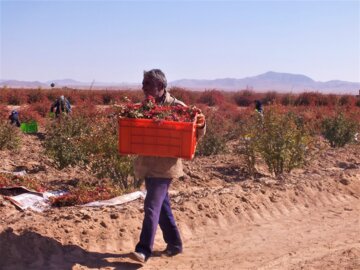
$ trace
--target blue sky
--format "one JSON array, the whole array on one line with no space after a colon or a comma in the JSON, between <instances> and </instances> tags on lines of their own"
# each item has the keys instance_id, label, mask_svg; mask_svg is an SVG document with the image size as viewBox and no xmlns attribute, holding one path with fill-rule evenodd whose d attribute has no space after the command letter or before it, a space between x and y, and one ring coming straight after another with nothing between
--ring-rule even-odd
<instances>
[{"instance_id":1,"label":"blue sky","mask_svg":"<svg viewBox=\"0 0 360 270\"><path fill-rule=\"evenodd\" d=\"M161 68L167 76L169 81L186 78L197 79L238 78L257 75L269 71L285 72L306 75L318 81L325 81L336 79L360 82L360 1L30 1L8 1L0 0L1 23L0 42L1 60L0 79L36 80L43 81L68 78L86 82L94 80L98 82L141 82L143 69Z\"/></svg>"}]
</instances>

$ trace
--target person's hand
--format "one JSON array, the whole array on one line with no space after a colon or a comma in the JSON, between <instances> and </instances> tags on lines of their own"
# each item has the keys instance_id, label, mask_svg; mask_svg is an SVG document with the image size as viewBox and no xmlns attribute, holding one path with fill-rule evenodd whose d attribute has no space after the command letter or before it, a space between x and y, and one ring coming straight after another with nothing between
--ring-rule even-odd
<instances>
[{"instance_id":1,"label":"person's hand","mask_svg":"<svg viewBox=\"0 0 360 270\"><path fill-rule=\"evenodd\" d=\"M196 117L196 127L199 128L204 128L205 124L205 116L201 113L199 114L197 114Z\"/></svg>"}]
</instances>

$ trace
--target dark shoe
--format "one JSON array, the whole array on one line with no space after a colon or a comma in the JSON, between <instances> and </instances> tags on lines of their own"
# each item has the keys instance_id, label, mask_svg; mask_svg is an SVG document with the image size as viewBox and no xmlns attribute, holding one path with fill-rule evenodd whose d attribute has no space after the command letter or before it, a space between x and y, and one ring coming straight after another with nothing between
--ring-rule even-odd
<instances>
[{"instance_id":1,"label":"dark shoe","mask_svg":"<svg viewBox=\"0 0 360 270\"><path fill-rule=\"evenodd\" d=\"M164 253L168 256L170 257L175 256L182 253L182 250L169 249L165 249Z\"/></svg>"},{"instance_id":2,"label":"dark shoe","mask_svg":"<svg viewBox=\"0 0 360 270\"><path fill-rule=\"evenodd\" d=\"M147 259L145 255L146 254L144 254L140 252L133 252L130 254L130 258L134 260L139 262L144 263L148 260Z\"/></svg>"}]
</instances>

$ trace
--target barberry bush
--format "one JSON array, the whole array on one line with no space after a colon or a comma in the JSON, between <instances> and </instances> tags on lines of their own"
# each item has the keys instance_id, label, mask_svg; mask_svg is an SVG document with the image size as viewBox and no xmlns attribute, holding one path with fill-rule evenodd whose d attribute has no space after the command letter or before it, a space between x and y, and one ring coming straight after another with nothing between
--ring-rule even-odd
<instances>
[{"instance_id":1,"label":"barberry bush","mask_svg":"<svg viewBox=\"0 0 360 270\"><path fill-rule=\"evenodd\" d=\"M201 94L197 102L203 104L205 104L212 107L213 106L218 106L222 104L224 102L225 98L222 92L221 92L217 90L207 90L202 93Z\"/></svg>"},{"instance_id":2,"label":"barberry bush","mask_svg":"<svg viewBox=\"0 0 360 270\"><path fill-rule=\"evenodd\" d=\"M107 111L94 111L91 109L86 112L78 113L68 116L64 116L49 123L46 128L46 137L44 143L45 148L48 155L53 158L58 167L61 169L71 165L83 166L89 168L94 175L100 179L106 179L117 185L117 187L124 191L128 191L140 186L141 182L135 180L132 176L132 163L133 159L129 156L121 156L118 152L118 136L117 119L114 114Z\"/></svg>"},{"instance_id":3,"label":"barberry bush","mask_svg":"<svg viewBox=\"0 0 360 270\"><path fill-rule=\"evenodd\" d=\"M359 132L359 125L357 121L349 117L345 117L343 113L339 113L336 116L325 118L322 122L321 134L327 139L332 147L342 147L349 143L353 142L355 138L355 134Z\"/></svg>"},{"instance_id":4,"label":"barberry bush","mask_svg":"<svg viewBox=\"0 0 360 270\"><path fill-rule=\"evenodd\" d=\"M29 106L25 106L19 110L19 118L22 123L29 123L34 121L37 122L41 121L42 122L43 117L35 110L33 104Z\"/></svg>"},{"instance_id":5,"label":"barberry bush","mask_svg":"<svg viewBox=\"0 0 360 270\"><path fill-rule=\"evenodd\" d=\"M19 105L23 103L24 103L25 98L23 94L20 90L17 90L7 89L6 94L6 100L5 102L10 105Z\"/></svg>"},{"instance_id":6,"label":"barberry bush","mask_svg":"<svg viewBox=\"0 0 360 270\"><path fill-rule=\"evenodd\" d=\"M253 91L249 90L242 90L244 91L240 91L235 93L234 92L233 99L236 105L241 106L248 106L253 103L256 98L255 96L254 98L255 93Z\"/></svg>"},{"instance_id":7,"label":"barberry bush","mask_svg":"<svg viewBox=\"0 0 360 270\"><path fill-rule=\"evenodd\" d=\"M90 134L91 130L90 124L91 120L80 115L71 116L65 115L52 121L46 125L46 136L43 144L45 148L47 155L54 159L57 166L62 169L70 165L83 164L88 162L88 156L83 143Z\"/></svg>"},{"instance_id":8,"label":"barberry bush","mask_svg":"<svg viewBox=\"0 0 360 270\"><path fill-rule=\"evenodd\" d=\"M281 113L274 110L269 110L264 116L257 114L250 118L244 129L243 137L239 141L240 148L239 152L245 159L248 172L253 174L256 171L255 166L257 157L261 158L266 164L270 172L277 176L285 172L289 172L295 168L300 167L305 164L310 150L311 137L309 136L303 121L296 115L292 113Z\"/></svg>"},{"instance_id":9,"label":"barberry bush","mask_svg":"<svg viewBox=\"0 0 360 270\"><path fill-rule=\"evenodd\" d=\"M87 138L86 142L88 155L89 154L92 158L90 162L92 172L100 179L109 179L123 190L131 190L140 186L141 182L136 181L133 176L133 157L126 155L120 155L118 151L118 135L117 118L115 117L98 120L96 125L92 127L91 136Z\"/></svg>"},{"instance_id":10,"label":"barberry bush","mask_svg":"<svg viewBox=\"0 0 360 270\"><path fill-rule=\"evenodd\" d=\"M289 172L293 169L303 166L305 163L310 150L309 146L311 142L311 139L302 120L292 113L280 114L271 111L264 116L263 127L263 131L259 135L259 140L258 149L262 158L263 158L268 167L269 171L277 175L282 174L284 171Z\"/></svg>"},{"instance_id":11,"label":"barberry bush","mask_svg":"<svg viewBox=\"0 0 360 270\"><path fill-rule=\"evenodd\" d=\"M13 150L18 148L20 144L20 139L19 128L14 125L10 125L7 121L1 120L0 121L0 150L9 149L9 150Z\"/></svg>"},{"instance_id":12,"label":"barberry bush","mask_svg":"<svg viewBox=\"0 0 360 270\"><path fill-rule=\"evenodd\" d=\"M27 176L18 176L13 174L7 173L0 173L0 188L7 187L14 187L23 186L29 189L39 192L44 192L45 190L45 186L37 180L29 177Z\"/></svg>"},{"instance_id":13,"label":"barberry bush","mask_svg":"<svg viewBox=\"0 0 360 270\"><path fill-rule=\"evenodd\" d=\"M294 95L290 93L287 93L283 95L280 101L281 104L285 106L290 106L294 105L295 101L295 97Z\"/></svg>"},{"instance_id":14,"label":"barberry bush","mask_svg":"<svg viewBox=\"0 0 360 270\"><path fill-rule=\"evenodd\" d=\"M36 90L28 91L27 94L27 103L31 104L33 103L37 103L43 101L45 97L44 92L44 91L39 88Z\"/></svg>"},{"instance_id":15,"label":"barberry bush","mask_svg":"<svg viewBox=\"0 0 360 270\"><path fill-rule=\"evenodd\" d=\"M205 135L198 144L196 150L196 155L203 156L207 156L225 153L227 150L226 146L228 131L229 133L229 123L215 108L211 108L204 111L206 119L206 133Z\"/></svg>"},{"instance_id":16,"label":"barberry bush","mask_svg":"<svg viewBox=\"0 0 360 270\"><path fill-rule=\"evenodd\" d=\"M355 102L355 106L360 107L360 98L358 98Z\"/></svg>"},{"instance_id":17,"label":"barberry bush","mask_svg":"<svg viewBox=\"0 0 360 270\"><path fill-rule=\"evenodd\" d=\"M196 101L198 97L196 97L196 93L185 89L180 87L171 87L169 91L171 95L182 101L186 104L194 104Z\"/></svg>"},{"instance_id":18,"label":"barberry bush","mask_svg":"<svg viewBox=\"0 0 360 270\"><path fill-rule=\"evenodd\" d=\"M257 132L252 128L255 128L255 126L249 125L241 125L239 129L236 129L240 132L238 148L237 146L236 151L236 153L240 155L242 158L245 164L245 169L250 175L254 175L257 171L255 165L256 165L257 153L257 140L256 136Z\"/></svg>"}]
</instances>

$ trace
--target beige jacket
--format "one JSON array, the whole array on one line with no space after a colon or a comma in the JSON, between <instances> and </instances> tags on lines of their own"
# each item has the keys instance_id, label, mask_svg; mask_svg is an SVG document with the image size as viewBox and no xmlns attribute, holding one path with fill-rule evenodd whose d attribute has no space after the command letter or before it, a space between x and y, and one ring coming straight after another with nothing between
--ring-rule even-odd
<instances>
[{"instance_id":1,"label":"beige jacket","mask_svg":"<svg viewBox=\"0 0 360 270\"><path fill-rule=\"evenodd\" d=\"M179 158L162 157L142 156L138 156L134 163L134 171L136 179L143 179L146 177L171 178L178 178L184 175L183 170L182 160ZM175 106L177 105L186 106L183 102L170 95L167 91L165 94L165 98L161 105L167 105ZM197 139L200 139L205 134L206 130L206 126L201 129L197 129Z\"/></svg>"}]
</instances>

